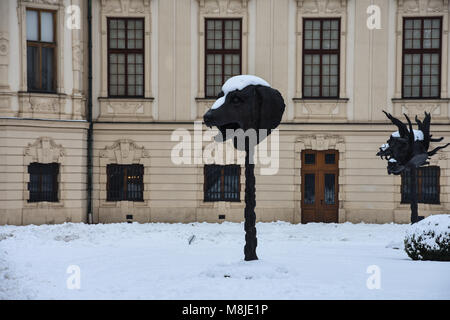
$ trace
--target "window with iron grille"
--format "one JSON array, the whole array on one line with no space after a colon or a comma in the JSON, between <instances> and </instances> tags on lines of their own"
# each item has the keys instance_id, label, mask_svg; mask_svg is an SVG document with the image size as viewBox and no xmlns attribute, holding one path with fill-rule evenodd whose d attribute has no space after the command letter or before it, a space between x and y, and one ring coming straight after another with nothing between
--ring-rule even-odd
<instances>
[{"instance_id":1,"label":"window with iron grille","mask_svg":"<svg viewBox=\"0 0 450 320\"><path fill-rule=\"evenodd\" d=\"M402 80L402 98L440 98L441 74L441 35L442 17L435 18L404 18L403 33L403 57Z\"/></svg>"},{"instance_id":2,"label":"window with iron grille","mask_svg":"<svg viewBox=\"0 0 450 320\"><path fill-rule=\"evenodd\" d=\"M204 201L207 202L221 201L240 202L240 165L204 165Z\"/></svg>"},{"instance_id":3,"label":"window with iron grille","mask_svg":"<svg viewBox=\"0 0 450 320\"><path fill-rule=\"evenodd\" d=\"M108 18L108 93L110 97L144 97L144 19L138 18Z\"/></svg>"},{"instance_id":4,"label":"window with iron grille","mask_svg":"<svg viewBox=\"0 0 450 320\"><path fill-rule=\"evenodd\" d=\"M131 201L143 201L143 194L144 188L143 183L144 167L140 164L123 165L115 164L109 164L107 167L107 201L120 201L124 200Z\"/></svg>"},{"instance_id":5,"label":"window with iron grille","mask_svg":"<svg viewBox=\"0 0 450 320\"><path fill-rule=\"evenodd\" d=\"M205 41L205 79L206 97L209 98L217 97L221 90L223 83L231 77L241 74L242 52L241 35L242 23L242 19L205 19L205 28L206 32Z\"/></svg>"},{"instance_id":6,"label":"window with iron grille","mask_svg":"<svg viewBox=\"0 0 450 320\"><path fill-rule=\"evenodd\" d=\"M56 36L55 11L36 9L26 9L26 16L27 50L27 87L29 92L40 92L51 93L56 92Z\"/></svg>"},{"instance_id":7,"label":"window with iron grille","mask_svg":"<svg viewBox=\"0 0 450 320\"><path fill-rule=\"evenodd\" d=\"M30 176L28 184L29 197L28 202L40 202L44 201L53 202L58 202L58 184L59 164L57 163L41 164L43 163L31 163L28 167L28 172Z\"/></svg>"},{"instance_id":8,"label":"window with iron grille","mask_svg":"<svg viewBox=\"0 0 450 320\"><path fill-rule=\"evenodd\" d=\"M339 69L340 65L339 61L340 53L340 19L303 19L303 79L302 83L303 87L303 98L339 98Z\"/></svg>"},{"instance_id":9,"label":"window with iron grille","mask_svg":"<svg viewBox=\"0 0 450 320\"><path fill-rule=\"evenodd\" d=\"M417 184L416 188L418 197L418 202L426 204L440 204L440 167L436 166L429 166L427 167L422 167L417 169ZM411 179L411 175L409 171L404 171L401 177L402 183L401 188L402 192L402 196L401 203L410 203L410 195Z\"/></svg>"}]
</instances>

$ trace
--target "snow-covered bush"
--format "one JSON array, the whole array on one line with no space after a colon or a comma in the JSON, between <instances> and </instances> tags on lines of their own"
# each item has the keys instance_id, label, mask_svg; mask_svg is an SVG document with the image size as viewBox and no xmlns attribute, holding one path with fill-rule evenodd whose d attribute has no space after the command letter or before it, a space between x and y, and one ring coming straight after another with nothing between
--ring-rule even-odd
<instances>
[{"instance_id":1,"label":"snow-covered bush","mask_svg":"<svg viewBox=\"0 0 450 320\"><path fill-rule=\"evenodd\" d=\"M406 233L406 236L404 242L406 252L411 259L416 260L450 261L450 214L439 214L430 216L419 222L410 226Z\"/></svg>"}]
</instances>

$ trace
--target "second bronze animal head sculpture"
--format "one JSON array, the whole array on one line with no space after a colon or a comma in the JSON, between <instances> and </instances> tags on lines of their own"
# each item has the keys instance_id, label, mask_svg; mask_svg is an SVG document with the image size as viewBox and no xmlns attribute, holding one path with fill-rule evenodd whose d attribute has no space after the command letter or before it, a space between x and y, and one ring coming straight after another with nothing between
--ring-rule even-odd
<instances>
[{"instance_id":1,"label":"second bronze animal head sculpture","mask_svg":"<svg viewBox=\"0 0 450 320\"><path fill-rule=\"evenodd\" d=\"M430 142L441 142L444 138L433 139L430 133L431 115L425 112L425 116L423 121L419 120L416 115L415 120L419 129L415 131L409 118L405 113L408 126L387 112L383 111L393 124L397 126L398 130L392 134L386 144L382 145L377 155L388 160L388 164L387 169L389 174L399 175L408 168L417 168L429 163L428 159L438 151L448 146L449 144L438 147L429 152Z\"/></svg>"},{"instance_id":2,"label":"second bronze animal head sculpture","mask_svg":"<svg viewBox=\"0 0 450 320\"><path fill-rule=\"evenodd\" d=\"M433 139L430 133L431 115L425 112L425 117L423 121L419 120L417 115L415 119L419 130L414 130L409 117L405 114L408 126L390 114L383 111L393 124L397 126L398 131L392 133L387 143L382 145L377 155L388 160L388 164L387 169L389 174L399 175L403 173L407 175L409 181L408 199L411 209L411 223L415 223L424 218L418 215L418 195L417 190L418 186L417 173L419 167L429 164L428 159L432 157L438 151L448 146L449 144L437 147L429 152L430 142L441 142L444 138Z\"/></svg>"}]
</instances>

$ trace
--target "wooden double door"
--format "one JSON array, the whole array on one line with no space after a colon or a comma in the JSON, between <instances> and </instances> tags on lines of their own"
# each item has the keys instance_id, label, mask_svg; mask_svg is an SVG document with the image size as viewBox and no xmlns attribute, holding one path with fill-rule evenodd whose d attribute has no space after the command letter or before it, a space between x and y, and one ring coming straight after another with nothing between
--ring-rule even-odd
<instances>
[{"instance_id":1,"label":"wooden double door","mask_svg":"<svg viewBox=\"0 0 450 320\"><path fill-rule=\"evenodd\" d=\"M301 203L301 207L302 223L315 222L328 222L326 223L338 222L338 207L339 209L338 198L339 154L337 150L318 151L312 150L303 150L301 156L302 160L301 175L301 192L302 196Z\"/></svg>"}]
</instances>

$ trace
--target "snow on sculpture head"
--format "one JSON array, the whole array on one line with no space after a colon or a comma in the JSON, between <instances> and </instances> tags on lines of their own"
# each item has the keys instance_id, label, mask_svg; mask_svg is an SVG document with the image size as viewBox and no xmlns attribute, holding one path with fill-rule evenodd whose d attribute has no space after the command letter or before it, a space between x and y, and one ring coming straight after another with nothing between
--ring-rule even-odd
<instances>
[{"instance_id":1,"label":"snow on sculpture head","mask_svg":"<svg viewBox=\"0 0 450 320\"><path fill-rule=\"evenodd\" d=\"M220 131L223 138L228 137L225 130L230 129L234 130L241 129L245 131L250 129L254 129L258 135L257 141L263 140L266 135L259 135L259 130L263 129L267 130L267 135L280 124L285 107L284 100L279 92L271 87L266 81L258 77L250 75L239 75L229 79L222 85L222 90L213 106L204 115L204 123L209 127L216 126Z\"/></svg>"},{"instance_id":2,"label":"snow on sculpture head","mask_svg":"<svg viewBox=\"0 0 450 320\"><path fill-rule=\"evenodd\" d=\"M450 144L436 148L428 153L430 142L440 142L444 138L433 139L430 133L431 115L425 112L425 117L423 122L419 120L417 116L415 118L419 130L413 130L409 117L405 114L408 123L408 127L398 119L387 112L383 111L391 121L399 130L391 134L387 143L381 146L377 155L388 160L388 164L387 169L389 174L397 175L402 173L405 169L414 167L417 168L429 163L426 161L439 150L444 148Z\"/></svg>"}]
</instances>

